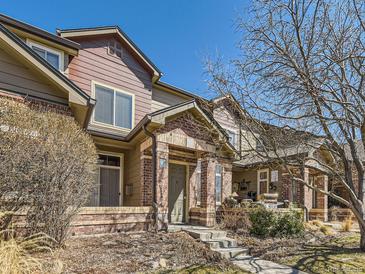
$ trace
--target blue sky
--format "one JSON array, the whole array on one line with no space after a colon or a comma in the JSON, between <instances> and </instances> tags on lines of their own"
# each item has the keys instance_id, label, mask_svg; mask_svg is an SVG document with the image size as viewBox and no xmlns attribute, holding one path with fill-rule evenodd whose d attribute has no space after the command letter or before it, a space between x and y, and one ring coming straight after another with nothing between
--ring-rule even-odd
<instances>
[{"instance_id":1,"label":"blue sky","mask_svg":"<svg viewBox=\"0 0 365 274\"><path fill-rule=\"evenodd\" d=\"M148 0L114 0L100 1L91 0L85 1L75 0L49 1L0 0L0 12L15 18L52 32L57 28L66 28L89 27L103 25L119 25L157 66L164 74L162 80L206 97L212 96L207 89L204 73L203 61L206 56L216 56L217 52L228 59L238 54L236 45L239 40L239 34L235 32L234 21L238 14L245 14L250 0L160 0L156 1Z\"/></svg>"}]
</instances>

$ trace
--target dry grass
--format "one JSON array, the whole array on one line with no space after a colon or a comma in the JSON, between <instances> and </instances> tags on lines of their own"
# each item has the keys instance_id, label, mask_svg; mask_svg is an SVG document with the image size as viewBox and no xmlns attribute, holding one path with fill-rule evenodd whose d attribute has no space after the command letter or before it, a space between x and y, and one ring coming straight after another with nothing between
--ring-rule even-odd
<instances>
[{"instance_id":1,"label":"dry grass","mask_svg":"<svg viewBox=\"0 0 365 274\"><path fill-rule=\"evenodd\" d=\"M54 242L51 238L43 234L39 234L25 238L15 238L12 236L12 232L6 231L1 232L0 245L0 274L17 274L40 273L46 273L52 270L52 273L60 273L62 269L62 265L58 262L54 262L54 265L48 264L47 269L45 261L33 255L37 252L51 252L52 250L50 246Z\"/></svg>"},{"instance_id":2,"label":"dry grass","mask_svg":"<svg viewBox=\"0 0 365 274\"><path fill-rule=\"evenodd\" d=\"M330 227L325 225L321 225L323 226L320 226L320 231L325 235L330 236L335 234L335 231Z\"/></svg>"},{"instance_id":3,"label":"dry grass","mask_svg":"<svg viewBox=\"0 0 365 274\"><path fill-rule=\"evenodd\" d=\"M343 232L348 232L352 229L353 225L352 216L343 221L343 224L342 222L341 227Z\"/></svg>"}]
</instances>

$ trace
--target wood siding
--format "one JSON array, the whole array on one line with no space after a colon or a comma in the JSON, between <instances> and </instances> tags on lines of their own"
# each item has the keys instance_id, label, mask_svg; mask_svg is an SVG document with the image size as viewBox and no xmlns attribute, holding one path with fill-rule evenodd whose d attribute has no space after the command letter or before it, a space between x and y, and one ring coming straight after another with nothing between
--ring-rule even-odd
<instances>
[{"instance_id":1,"label":"wood siding","mask_svg":"<svg viewBox=\"0 0 365 274\"><path fill-rule=\"evenodd\" d=\"M171 106L184 102L188 100L182 97L165 91L154 88L153 87L152 93L152 97L151 112L152 112Z\"/></svg>"},{"instance_id":2,"label":"wood siding","mask_svg":"<svg viewBox=\"0 0 365 274\"><path fill-rule=\"evenodd\" d=\"M32 96L36 98L58 103L67 104L68 102L68 95L52 85L45 77L35 72L34 69L29 68L20 62L14 57L10 55L2 49L0 47L0 89L11 92L17 93L24 96Z\"/></svg>"},{"instance_id":3,"label":"wood siding","mask_svg":"<svg viewBox=\"0 0 365 274\"><path fill-rule=\"evenodd\" d=\"M214 110L213 115L216 121L225 129L235 132L236 136L236 143L235 145L236 149L241 149L241 151L245 151L250 150L253 148L251 147L256 147L256 139L252 133L248 131L241 128L241 132L239 126L236 122L233 116L224 106L220 106ZM239 145L240 135L241 134L241 148Z\"/></svg>"},{"instance_id":4,"label":"wood siding","mask_svg":"<svg viewBox=\"0 0 365 274\"><path fill-rule=\"evenodd\" d=\"M110 55L108 52L108 42L114 38L107 36L97 36L99 37L79 38L74 40L81 44L82 49L79 51L79 55L71 59L68 69L68 76L73 81L88 94L91 94L92 87L90 82L94 81L108 85L135 95L135 117L134 126L147 114L151 112L152 82L151 75L139 64L127 50L123 47L123 54L122 58Z\"/></svg>"}]
</instances>

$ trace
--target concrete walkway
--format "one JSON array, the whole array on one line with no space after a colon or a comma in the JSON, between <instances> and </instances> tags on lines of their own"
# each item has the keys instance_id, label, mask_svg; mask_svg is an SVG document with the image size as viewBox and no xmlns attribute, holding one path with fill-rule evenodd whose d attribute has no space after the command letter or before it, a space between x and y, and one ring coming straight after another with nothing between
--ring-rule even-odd
<instances>
[{"instance_id":1,"label":"concrete walkway","mask_svg":"<svg viewBox=\"0 0 365 274\"><path fill-rule=\"evenodd\" d=\"M250 256L248 255L250 250L238 246L236 240L227 237L227 231L209 229L208 227L181 225L169 225L168 231L170 232L183 230L190 234L194 238L198 239L209 246L211 250L218 252L224 257L230 260L234 264L244 270L252 273L269 274L306 274L305 272L283 265L278 264L273 262Z\"/></svg>"}]
</instances>

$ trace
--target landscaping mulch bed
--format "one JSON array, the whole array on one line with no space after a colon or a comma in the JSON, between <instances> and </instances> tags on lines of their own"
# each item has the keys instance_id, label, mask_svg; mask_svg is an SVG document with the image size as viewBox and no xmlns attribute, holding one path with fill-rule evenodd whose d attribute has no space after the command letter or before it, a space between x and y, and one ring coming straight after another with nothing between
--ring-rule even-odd
<instances>
[{"instance_id":1,"label":"landscaping mulch bed","mask_svg":"<svg viewBox=\"0 0 365 274\"><path fill-rule=\"evenodd\" d=\"M210 250L204 245L183 232L169 233L157 233L145 232L143 233L113 234L101 236L70 238L66 243L65 248L56 250L53 255L53 260L60 260L63 266L63 273L139 273L170 273L183 268L188 268L192 266L210 266L220 272L239 273L242 272L231 272L234 267L226 260L221 258L219 254ZM198 273L206 273L204 272L195 272Z\"/></svg>"}]
</instances>

